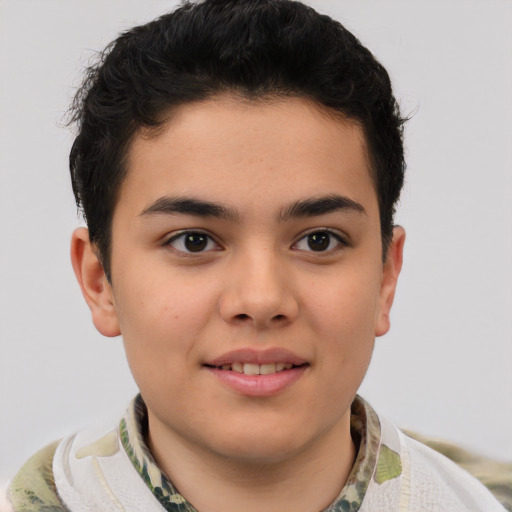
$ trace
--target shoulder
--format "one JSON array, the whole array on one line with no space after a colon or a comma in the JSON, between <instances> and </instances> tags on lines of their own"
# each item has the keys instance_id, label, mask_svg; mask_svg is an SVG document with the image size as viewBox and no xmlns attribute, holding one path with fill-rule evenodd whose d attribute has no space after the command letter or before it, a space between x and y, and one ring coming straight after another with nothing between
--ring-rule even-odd
<instances>
[{"instance_id":1,"label":"shoulder","mask_svg":"<svg viewBox=\"0 0 512 512\"><path fill-rule=\"evenodd\" d=\"M408 436L431 448L447 457L476 478L487 487L496 498L504 505L507 510L512 510L512 462L502 462L476 453L468 450L455 443L442 439L430 437L413 432L405 431Z\"/></svg>"},{"instance_id":2,"label":"shoulder","mask_svg":"<svg viewBox=\"0 0 512 512\"><path fill-rule=\"evenodd\" d=\"M457 511L461 510L489 512L501 512L505 510L485 486L457 464L439 452L412 438L399 431L402 448L402 457L404 486L409 489L410 503L413 510L431 510L426 508L425 499L433 504L432 510L439 510L438 506L442 503L442 510L451 511Z\"/></svg>"},{"instance_id":3,"label":"shoulder","mask_svg":"<svg viewBox=\"0 0 512 512\"><path fill-rule=\"evenodd\" d=\"M484 485L464 469L444 455L407 435L384 417L374 411L368 404L364 403L365 407L376 416L379 442L375 449L376 454L373 474L370 479L360 512L388 512L392 510L406 510L410 512L506 512L504 508ZM507 500L502 500L505 505Z\"/></svg>"},{"instance_id":4,"label":"shoulder","mask_svg":"<svg viewBox=\"0 0 512 512\"><path fill-rule=\"evenodd\" d=\"M28 460L12 480L8 489L8 498L15 512L67 512L67 508L61 503L58 497L55 485L52 467L54 454L59 444L58 440L39 451Z\"/></svg>"}]
</instances>

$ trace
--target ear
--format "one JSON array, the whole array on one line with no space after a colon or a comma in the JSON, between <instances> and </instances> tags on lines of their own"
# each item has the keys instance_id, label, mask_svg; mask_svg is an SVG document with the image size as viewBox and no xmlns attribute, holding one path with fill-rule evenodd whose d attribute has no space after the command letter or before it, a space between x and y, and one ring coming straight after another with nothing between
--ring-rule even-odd
<instances>
[{"instance_id":1,"label":"ear","mask_svg":"<svg viewBox=\"0 0 512 512\"><path fill-rule=\"evenodd\" d=\"M379 308L377 314L375 336L381 336L387 333L390 327L390 312L394 297L398 278L401 270L403 258L403 250L405 239L405 230L400 226L395 226L393 230L393 237L389 247L386 260L383 265L383 270L379 300Z\"/></svg>"},{"instance_id":2,"label":"ear","mask_svg":"<svg viewBox=\"0 0 512 512\"><path fill-rule=\"evenodd\" d=\"M74 271L84 297L91 311L93 323L98 331L105 336L112 337L121 334L111 286L107 279L100 261L95 250L90 241L88 229L84 228L78 228L73 232L71 243L71 259Z\"/></svg>"}]
</instances>

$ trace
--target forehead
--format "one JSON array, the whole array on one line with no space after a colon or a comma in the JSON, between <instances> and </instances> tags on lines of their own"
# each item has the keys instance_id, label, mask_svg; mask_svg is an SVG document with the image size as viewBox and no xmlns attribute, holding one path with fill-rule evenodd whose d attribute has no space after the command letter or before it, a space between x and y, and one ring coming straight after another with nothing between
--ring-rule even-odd
<instances>
[{"instance_id":1,"label":"forehead","mask_svg":"<svg viewBox=\"0 0 512 512\"><path fill-rule=\"evenodd\" d=\"M363 131L357 123L337 117L326 109L310 101L299 98L277 98L251 101L231 96L222 96L199 102L183 105L171 112L165 124L156 132L141 132L134 139L129 150L127 164L127 175L120 191L119 202L132 201L134 193L148 201L167 195L199 195L209 199L238 203L245 208L263 199L269 204L295 200L299 197L340 193L360 202L364 199L376 204L376 198Z\"/></svg>"}]
</instances>

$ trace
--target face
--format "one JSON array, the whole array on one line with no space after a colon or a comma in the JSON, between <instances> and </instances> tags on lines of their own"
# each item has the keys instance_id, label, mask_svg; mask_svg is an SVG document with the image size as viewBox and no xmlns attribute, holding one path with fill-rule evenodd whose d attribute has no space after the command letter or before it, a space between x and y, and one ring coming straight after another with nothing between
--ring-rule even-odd
<instances>
[{"instance_id":1,"label":"face","mask_svg":"<svg viewBox=\"0 0 512 512\"><path fill-rule=\"evenodd\" d=\"M106 334L122 333L128 361L149 411L151 442L174 437L194 448L234 459L278 460L314 446L332 433L349 431L349 407L369 365L375 338L388 330L388 317L399 267L393 246L386 264L382 260L378 204L361 129L355 124L335 119L302 98L251 103L227 97L222 97L180 107L162 132L153 137L138 136L130 148L127 177L122 185L112 224L112 286L102 286L112 309L94 316L97 327Z\"/></svg>"}]
</instances>

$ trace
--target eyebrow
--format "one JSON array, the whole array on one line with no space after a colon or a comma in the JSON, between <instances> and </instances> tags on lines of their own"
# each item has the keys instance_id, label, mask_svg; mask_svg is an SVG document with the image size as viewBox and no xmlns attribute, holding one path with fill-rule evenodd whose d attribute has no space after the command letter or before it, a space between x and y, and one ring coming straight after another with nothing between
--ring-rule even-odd
<instances>
[{"instance_id":1,"label":"eyebrow","mask_svg":"<svg viewBox=\"0 0 512 512\"><path fill-rule=\"evenodd\" d=\"M303 217L310 217L323 215L335 212L344 211L353 212L366 215L364 207L359 203L347 197L338 195L331 195L322 197L300 200L292 204L281 213L280 218L285 221L292 218Z\"/></svg>"},{"instance_id":2,"label":"eyebrow","mask_svg":"<svg viewBox=\"0 0 512 512\"><path fill-rule=\"evenodd\" d=\"M182 214L200 217L213 217L235 222L240 221L240 215L238 211L232 208L208 201L190 197L175 197L163 196L142 211L139 216L155 214ZM297 201L281 211L279 217L282 222L294 218L318 216L340 211L354 212L366 215L364 207L359 203L347 197L338 195L330 195L317 198L310 198Z\"/></svg>"},{"instance_id":3,"label":"eyebrow","mask_svg":"<svg viewBox=\"0 0 512 512\"><path fill-rule=\"evenodd\" d=\"M139 214L141 216L152 214L186 214L201 217L211 217L218 218L230 221L238 221L240 216L237 211L231 208L217 204L212 202L194 198L184 197L170 197L166 196L158 199Z\"/></svg>"}]
</instances>

